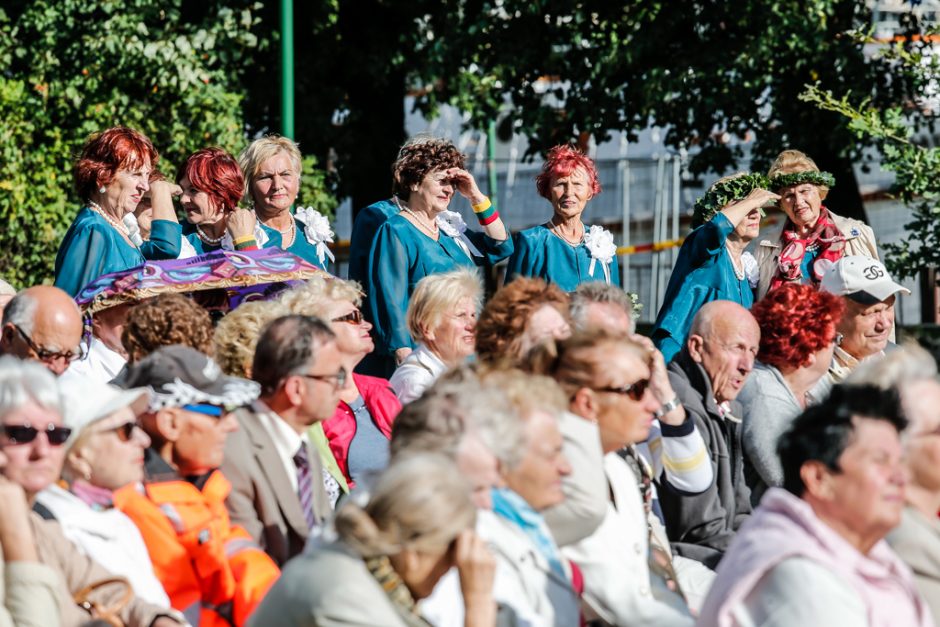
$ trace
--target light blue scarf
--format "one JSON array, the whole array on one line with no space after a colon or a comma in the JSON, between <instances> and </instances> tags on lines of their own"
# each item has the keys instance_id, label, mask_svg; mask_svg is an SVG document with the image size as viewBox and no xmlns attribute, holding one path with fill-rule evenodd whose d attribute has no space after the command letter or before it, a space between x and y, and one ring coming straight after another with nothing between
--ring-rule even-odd
<instances>
[{"instance_id":1,"label":"light blue scarf","mask_svg":"<svg viewBox=\"0 0 940 627\"><path fill-rule=\"evenodd\" d=\"M491 493L494 513L515 525L527 535L539 552L548 562L552 570L564 579L568 579L562 564L557 545L551 535L542 515L535 510L518 494L507 488L492 488Z\"/></svg>"}]
</instances>

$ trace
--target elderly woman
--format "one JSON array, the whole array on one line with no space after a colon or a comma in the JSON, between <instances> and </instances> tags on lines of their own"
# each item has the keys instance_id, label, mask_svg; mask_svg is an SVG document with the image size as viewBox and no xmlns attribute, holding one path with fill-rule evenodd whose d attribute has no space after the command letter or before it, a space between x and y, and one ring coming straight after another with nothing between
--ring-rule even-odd
<instances>
[{"instance_id":1,"label":"elderly woman","mask_svg":"<svg viewBox=\"0 0 940 627\"><path fill-rule=\"evenodd\" d=\"M782 486L783 472L776 452L777 440L788 428L793 419L811 403L820 400L811 397L811 390L827 373L838 338L836 329L844 309L843 299L805 285L789 284L771 292L753 307L752 312L760 328L760 342L757 360L738 398L743 407L742 444L746 457L745 477L751 490L752 502L756 504L768 486Z\"/></svg>"},{"instance_id":2,"label":"elderly woman","mask_svg":"<svg viewBox=\"0 0 940 627\"><path fill-rule=\"evenodd\" d=\"M87 141L74 168L75 189L85 204L66 233L59 248L55 264L55 284L74 297L88 284L102 275L127 269L143 264L146 259L174 259L180 254L181 231L172 202L172 195L180 193L177 186L159 179L156 169L158 154L149 139L137 131L123 127L115 127L93 136ZM123 221L126 215L133 213L148 189L152 195L153 215L149 241L138 244L131 239L129 230Z\"/></svg>"},{"instance_id":3,"label":"elderly woman","mask_svg":"<svg viewBox=\"0 0 940 627\"><path fill-rule=\"evenodd\" d=\"M717 576L700 615L700 623L720 627L769 624L782 625L866 625L872 627L933 625L931 615L915 586L911 572L882 539L901 521L905 480L899 434L906 424L895 396L877 388L836 386L828 399L806 410L781 439L778 448L784 472L783 488L770 488L748 522L740 529L718 567Z\"/></svg>"},{"instance_id":4,"label":"elderly woman","mask_svg":"<svg viewBox=\"0 0 940 627\"><path fill-rule=\"evenodd\" d=\"M142 480L144 452L151 440L137 425L137 417L146 407L150 392L145 388L122 390L108 384L91 381L75 381L61 387L66 412L65 423L73 432L65 448L65 461L60 482L49 486L37 495L36 502L60 523L63 532L80 550L111 572L127 578L137 596L166 608L170 603L162 585L155 576L147 549L137 527L125 514L114 508L112 497L115 490Z\"/></svg>"},{"instance_id":5,"label":"elderly woman","mask_svg":"<svg viewBox=\"0 0 940 627\"><path fill-rule=\"evenodd\" d=\"M536 278L521 278L501 288L486 305L481 313L477 329L477 355L481 362L511 366L520 364L530 351L545 340L566 338L571 335L568 295L557 286Z\"/></svg>"},{"instance_id":6,"label":"elderly woman","mask_svg":"<svg viewBox=\"0 0 940 627\"><path fill-rule=\"evenodd\" d=\"M898 390L905 416L909 422L909 428L902 439L903 461L908 479L904 493L906 503L899 526L889 533L887 541L902 560L913 570L916 584L931 610L935 624L940 618L940 525L937 521L937 514L940 510L940 466L937 462L940 457L940 382L937 378L937 365L929 353L912 342L887 354L883 359L866 362L853 372L848 382L853 385L873 385L885 390Z\"/></svg>"},{"instance_id":7,"label":"elderly woman","mask_svg":"<svg viewBox=\"0 0 940 627\"><path fill-rule=\"evenodd\" d=\"M601 280L608 284L621 285L613 235L601 226L587 226L582 221L582 215L588 202L601 191L597 170L593 161L577 149L566 145L560 145L551 149L536 182L537 192L552 204L553 214L549 221L518 233L514 237L514 250L507 267L507 282L518 276L538 277L557 285L567 292L573 291L582 283Z\"/></svg>"},{"instance_id":8,"label":"elderly woman","mask_svg":"<svg viewBox=\"0 0 940 627\"><path fill-rule=\"evenodd\" d=\"M417 398L446 370L461 364L474 353L476 320L482 299L482 286L478 274L468 269L461 269L455 271L426 277L419 282L409 303L407 317L409 329L418 346L397 369L389 382L402 404L409 403Z\"/></svg>"},{"instance_id":9,"label":"elderly woman","mask_svg":"<svg viewBox=\"0 0 940 627\"><path fill-rule=\"evenodd\" d=\"M290 311L279 301L251 301L242 304L222 319L215 328L213 339L214 356L219 365L226 374L244 378L251 378L253 361L256 347L263 330L268 323L282 316L288 315Z\"/></svg>"},{"instance_id":10,"label":"elderly woman","mask_svg":"<svg viewBox=\"0 0 940 627\"><path fill-rule=\"evenodd\" d=\"M327 218L311 207L299 207L292 216L290 209L299 193L302 170L302 156L296 143L286 137L271 135L254 140L240 155L238 160L245 178L245 201L253 208L267 239L262 246L282 248L325 270L334 257L327 246L333 242L334 235Z\"/></svg>"},{"instance_id":11,"label":"elderly woman","mask_svg":"<svg viewBox=\"0 0 940 627\"><path fill-rule=\"evenodd\" d=\"M680 352L687 339L692 322L699 309L707 302L718 300L731 300L749 309L753 302L753 287L748 267L753 265L753 260L745 250L749 243L758 236L763 206L779 196L760 187L765 184L762 175L740 173L717 180L695 205L691 232L682 245L652 332L653 342L662 353L667 363Z\"/></svg>"},{"instance_id":12,"label":"elderly woman","mask_svg":"<svg viewBox=\"0 0 940 627\"><path fill-rule=\"evenodd\" d=\"M63 425L61 401L53 375L39 365L6 356L0 358L0 452L8 459L3 471L4 477L22 487L30 504L35 504L37 495L55 482L61 473L71 429ZM89 556L84 554L64 535L61 526L45 523L35 512L31 517L32 532L39 561L57 572L57 597L62 625L77 626L93 620L91 605L81 605L74 597L86 587L92 586L91 600L103 608L117 608L118 620L129 627L161 627L184 624L182 615L158 605L152 605L133 593L128 604L120 603L126 589L120 585L96 586L115 576Z\"/></svg>"},{"instance_id":13,"label":"elderly woman","mask_svg":"<svg viewBox=\"0 0 940 627\"><path fill-rule=\"evenodd\" d=\"M606 513L600 526L592 535L562 549L563 554L582 569L585 584L584 599L591 612L606 624L693 625L693 620L684 598L677 592L679 564L675 562L663 533L651 533L653 482L664 469L678 469L675 459L698 460L696 472L670 478L671 483L681 482L690 494L706 489L713 477L701 437L680 406L671 411L661 439L654 471L640 455L635 446L649 438L660 405L651 388L653 357L647 347L627 338L597 333L575 336L558 344L556 358L541 369L555 377L565 391L572 413L597 425L604 457L601 463L607 484Z\"/></svg>"},{"instance_id":14,"label":"elderly woman","mask_svg":"<svg viewBox=\"0 0 940 627\"><path fill-rule=\"evenodd\" d=\"M833 175L821 171L810 157L798 150L786 150L780 153L768 172L770 188L779 195L779 205L787 218L781 230L761 239L755 252L759 273L757 295L759 299L767 292L787 282L808 283L818 288L822 276L830 265L845 255L855 255L879 259L873 229L859 221L841 217L828 210L822 203L835 181Z\"/></svg>"},{"instance_id":15,"label":"elderly woman","mask_svg":"<svg viewBox=\"0 0 940 627\"><path fill-rule=\"evenodd\" d=\"M406 319L407 305L419 281L426 276L459 268L493 264L509 256L513 246L509 233L487 197L482 194L473 177L465 168L464 155L449 141L436 139L406 144L393 167L393 200L401 211L379 227L369 254L367 288L367 315L375 327L377 355L370 366L371 373L389 376L414 348L414 342L408 332ZM447 210L456 192L468 199L482 228L482 233L468 229L459 214Z\"/></svg>"},{"instance_id":16,"label":"elderly woman","mask_svg":"<svg viewBox=\"0 0 940 627\"><path fill-rule=\"evenodd\" d=\"M362 295L357 284L333 278L327 279L318 277L310 280L300 287L285 293L280 300L293 313L318 317L328 322L336 335L336 343L341 355L341 366L350 374L340 391L340 402L332 418L311 427L310 436L320 451L324 466L332 473L342 489L347 492L365 475L383 470L388 462L389 455L388 444L393 420L402 406L385 379L354 373L354 368L374 347L370 333L371 325L363 319L359 307Z\"/></svg>"},{"instance_id":17,"label":"elderly woman","mask_svg":"<svg viewBox=\"0 0 940 627\"><path fill-rule=\"evenodd\" d=\"M244 191L244 179L239 165L230 154L219 148L205 148L190 155L177 176L177 182L182 191L180 200L188 224L184 228L184 237L190 249L181 254L183 258L215 251L223 248L227 250L254 250L266 242L266 237L250 211L237 207Z\"/></svg>"},{"instance_id":18,"label":"elderly woman","mask_svg":"<svg viewBox=\"0 0 940 627\"><path fill-rule=\"evenodd\" d=\"M128 364L136 363L161 347L176 344L189 346L207 355L212 355L213 328L209 315L205 310L188 298L179 294L163 294L136 305L129 311L122 332L122 343L127 353Z\"/></svg>"},{"instance_id":19,"label":"elderly woman","mask_svg":"<svg viewBox=\"0 0 940 627\"><path fill-rule=\"evenodd\" d=\"M452 565L459 569L467 627L496 625L496 606L492 596L494 563L483 542L472 532L476 516L468 485L451 461L436 455L418 454L399 459L378 479L365 505L349 501L337 511L331 530L286 566L283 573L249 621L249 626L280 627L311 627L342 624L351 627L426 627L417 602L429 595L438 581Z\"/></svg>"}]
</instances>

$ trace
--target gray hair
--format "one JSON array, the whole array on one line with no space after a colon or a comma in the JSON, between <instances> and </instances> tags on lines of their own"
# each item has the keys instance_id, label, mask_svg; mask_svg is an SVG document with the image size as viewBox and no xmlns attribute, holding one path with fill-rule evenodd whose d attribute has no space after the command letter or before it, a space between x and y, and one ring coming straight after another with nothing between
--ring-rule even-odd
<instances>
[{"instance_id":1,"label":"gray hair","mask_svg":"<svg viewBox=\"0 0 940 627\"><path fill-rule=\"evenodd\" d=\"M18 292L11 284L4 280L0 278L0 296L5 295L14 295Z\"/></svg>"},{"instance_id":2,"label":"gray hair","mask_svg":"<svg viewBox=\"0 0 940 627\"><path fill-rule=\"evenodd\" d=\"M39 301L26 292L21 292L15 296L9 302L3 310L2 321L2 326L12 323L17 326L27 335L31 335L33 331L35 315Z\"/></svg>"},{"instance_id":3,"label":"gray hair","mask_svg":"<svg viewBox=\"0 0 940 627\"><path fill-rule=\"evenodd\" d=\"M577 330L585 330L587 311L588 306L593 303L614 305L622 308L631 322L631 328L634 322L634 308L633 303L628 293L617 286L598 281L594 281L580 284L570 296L570 313L574 325ZM632 332L633 328L628 331Z\"/></svg>"},{"instance_id":4,"label":"gray hair","mask_svg":"<svg viewBox=\"0 0 940 627\"><path fill-rule=\"evenodd\" d=\"M257 343L252 368L252 377L261 387L263 396L272 395L287 377L300 373L316 359L316 353L321 346L335 340L335 334L327 323L315 317L292 314L277 318L265 327Z\"/></svg>"},{"instance_id":5,"label":"gray hair","mask_svg":"<svg viewBox=\"0 0 940 627\"><path fill-rule=\"evenodd\" d=\"M485 386L469 367L465 366L448 373L428 389L422 397L405 406L394 422L390 444L392 456L419 451L439 453L454 458L466 435L473 433L505 468L513 468L520 462L524 451L524 435L521 421L509 402L504 392L492 386Z\"/></svg>"},{"instance_id":6,"label":"gray hair","mask_svg":"<svg viewBox=\"0 0 940 627\"><path fill-rule=\"evenodd\" d=\"M56 378L51 372L36 362L20 360L8 355L0 357L0 420L10 413L32 402L43 408L62 414L62 403Z\"/></svg>"},{"instance_id":7,"label":"gray hair","mask_svg":"<svg viewBox=\"0 0 940 627\"><path fill-rule=\"evenodd\" d=\"M332 524L339 538L365 558L393 555L403 550L444 550L462 531L473 528L476 517L476 508L471 499L469 485L452 461L441 455L422 453L394 459L390 465L377 479L366 504L360 505L356 497L351 498L338 508Z\"/></svg>"}]
</instances>

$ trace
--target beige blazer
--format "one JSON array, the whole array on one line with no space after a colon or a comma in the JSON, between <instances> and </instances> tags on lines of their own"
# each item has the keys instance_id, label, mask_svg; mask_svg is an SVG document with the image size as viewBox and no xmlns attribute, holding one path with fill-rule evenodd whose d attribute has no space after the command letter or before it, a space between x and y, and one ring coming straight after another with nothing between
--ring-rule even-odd
<instances>
[{"instance_id":1,"label":"beige blazer","mask_svg":"<svg viewBox=\"0 0 940 627\"><path fill-rule=\"evenodd\" d=\"M425 624L398 610L391 602L379 584L368 570L360 557L340 542L313 546L286 565L280 578L269 591L262 602L249 619L247 627L415 627Z\"/></svg>"},{"instance_id":2,"label":"beige blazer","mask_svg":"<svg viewBox=\"0 0 940 627\"><path fill-rule=\"evenodd\" d=\"M782 247L780 238L785 222L785 218L779 226L774 228L765 236L760 238L754 253L759 268L759 281L757 289L756 300L760 300L768 291L772 280L777 270L777 263ZM830 215L837 227L846 238L845 255L862 256L879 259L875 238L872 228L860 221L839 216L830 211Z\"/></svg>"},{"instance_id":3,"label":"beige blazer","mask_svg":"<svg viewBox=\"0 0 940 627\"><path fill-rule=\"evenodd\" d=\"M899 556L914 572L916 586L924 597L936 623L940 624L940 522L935 518L929 519L913 507L907 506L903 513L901 524L886 537L887 541Z\"/></svg>"},{"instance_id":4,"label":"beige blazer","mask_svg":"<svg viewBox=\"0 0 940 627\"><path fill-rule=\"evenodd\" d=\"M309 532L299 499L285 470L273 440L250 407L239 409L235 414L239 424L239 430L228 436L221 470L233 487L226 503L232 522L245 528L280 568L290 559L302 551ZM333 513L322 479L322 468L317 451L308 444L308 456L310 460L314 495L314 512L320 524Z\"/></svg>"}]
</instances>

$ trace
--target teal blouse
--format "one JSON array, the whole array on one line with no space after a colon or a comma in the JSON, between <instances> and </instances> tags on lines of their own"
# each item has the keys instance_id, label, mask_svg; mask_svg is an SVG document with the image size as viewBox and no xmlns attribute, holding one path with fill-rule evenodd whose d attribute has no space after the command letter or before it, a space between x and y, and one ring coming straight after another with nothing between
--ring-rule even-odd
<instances>
[{"instance_id":1,"label":"teal blouse","mask_svg":"<svg viewBox=\"0 0 940 627\"><path fill-rule=\"evenodd\" d=\"M209 244L203 241L198 235L195 229L195 225L187 222L182 227L183 233L183 237L188 240L195 250L197 255L200 255L221 250L221 242L216 245Z\"/></svg>"},{"instance_id":2,"label":"teal blouse","mask_svg":"<svg viewBox=\"0 0 940 627\"><path fill-rule=\"evenodd\" d=\"M512 237L500 242L481 233L468 229L465 234L483 256L468 256L455 240L441 232L437 241L426 235L401 215L393 215L379 228L370 251L367 281L368 286L366 315L375 326L376 352L387 355L393 354L396 349L415 345L408 331L405 319L409 300L418 282L426 276L449 271L461 267L472 267L495 263L511 255L513 250Z\"/></svg>"},{"instance_id":3,"label":"teal blouse","mask_svg":"<svg viewBox=\"0 0 940 627\"><path fill-rule=\"evenodd\" d=\"M690 233L681 248L667 288L663 304L659 312L652 335L653 342L662 353L667 363L680 351L686 340L694 316L705 303L717 300L728 300L736 302L749 309L753 303L753 294L747 278L738 279L729 253L725 244L728 235L734 230L734 226L724 214L718 213L713 219Z\"/></svg>"},{"instance_id":4,"label":"teal blouse","mask_svg":"<svg viewBox=\"0 0 940 627\"><path fill-rule=\"evenodd\" d=\"M304 230L306 225L293 215L296 231L293 243L286 250L310 263L315 266L324 270L328 270L329 258L325 256L323 263L319 262L316 247L307 240ZM277 230L261 223L261 227L265 232L268 237L268 241L264 244L264 248L274 247L283 248L282 243L283 239L281 233Z\"/></svg>"},{"instance_id":5,"label":"teal blouse","mask_svg":"<svg viewBox=\"0 0 940 627\"><path fill-rule=\"evenodd\" d=\"M153 220L151 228L150 239L137 248L126 241L117 230L100 215L85 206L79 212L63 239L58 251L55 263L55 284L75 298L84 287L102 275L130 269L143 264L147 260L159 260L176 259L180 252L181 238L181 227L177 222L166 220Z\"/></svg>"},{"instance_id":6,"label":"teal blouse","mask_svg":"<svg viewBox=\"0 0 940 627\"><path fill-rule=\"evenodd\" d=\"M348 268L348 279L359 282L363 289L368 292L368 266L369 254L377 232L380 226L390 218L398 213L398 206L390 199L376 202L360 210L355 218L351 235Z\"/></svg>"},{"instance_id":7,"label":"teal blouse","mask_svg":"<svg viewBox=\"0 0 940 627\"><path fill-rule=\"evenodd\" d=\"M595 262L593 273L589 272L592 258L583 242L577 246L573 246L554 234L545 225L539 225L517 233L514 237L514 251L508 262L506 283L519 276L538 277L555 284L567 292L574 291L581 283L599 281L605 281L604 269L600 261ZM618 261L616 256L609 265L611 285L621 286Z\"/></svg>"}]
</instances>

